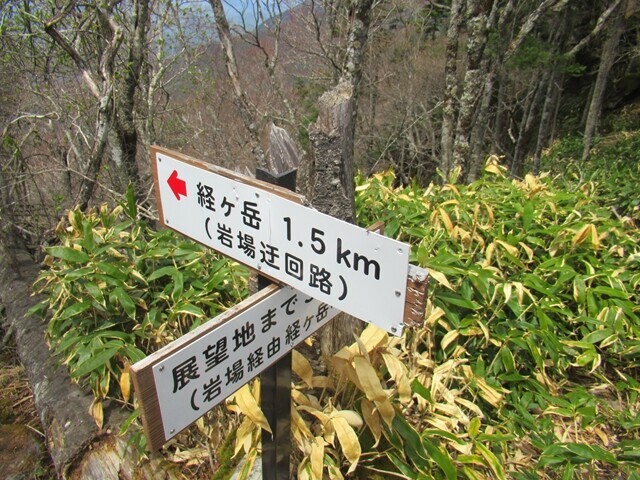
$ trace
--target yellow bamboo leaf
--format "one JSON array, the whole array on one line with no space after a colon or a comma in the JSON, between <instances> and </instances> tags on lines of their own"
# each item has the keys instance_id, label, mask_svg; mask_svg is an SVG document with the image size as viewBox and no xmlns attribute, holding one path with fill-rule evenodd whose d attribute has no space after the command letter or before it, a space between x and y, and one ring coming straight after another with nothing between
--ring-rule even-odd
<instances>
[{"instance_id":1,"label":"yellow bamboo leaf","mask_svg":"<svg viewBox=\"0 0 640 480\"><path fill-rule=\"evenodd\" d=\"M445 313L443 309L439 307L435 307L437 308L432 309L430 313L428 315L426 319L425 325L430 326L435 325L435 324L439 319L445 315Z\"/></svg>"},{"instance_id":2,"label":"yellow bamboo leaf","mask_svg":"<svg viewBox=\"0 0 640 480\"><path fill-rule=\"evenodd\" d=\"M508 253L514 256L518 256L518 249L514 246L504 241L500 240L496 240L496 243L500 244Z\"/></svg>"},{"instance_id":3,"label":"yellow bamboo leaf","mask_svg":"<svg viewBox=\"0 0 640 480\"><path fill-rule=\"evenodd\" d=\"M453 288L443 273L436 271L432 269L429 269L429 276L434 279L440 284L451 290L453 290Z\"/></svg>"},{"instance_id":4,"label":"yellow bamboo leaf","mask_svg":"<svg viewBox=\"0 0 640 480\"><path fill-rule=\"evenodd\" d=\"M269 425L265 416L260 408L256 399L249 388L249 384L246 384L235 393L234 398L241 412L245 415L256 425L271 433L272 433L271 427ZM289 399L283 400L284 401L291 401Z\"/></svg>"},{"instance_id":5,"label":"yellow bamboo leaf","mask_svg":"<svg viewBox=\"0 0 640 480\"><path fill-rule=\"evenodd\" d=\"M381 438L382 434L382 426L380 421L380 417L376 411L373 403L366 399L361 399L361 408L365 423L366 423L370 430L375 440L375 445L373 445L373 449L377 446Z\"/></svg>"},{"instance_id":6,"label":"yellow bamboo leaf","mask_svg":"<svg viewBox=\"0 0 640 480\"><path fill-rule=\"evenodd\" d=\"M369 324L365 329L360 336L360 339L364 345L368 354L376 348L387 344L389 337L386 331L379 328L372 324Z\"/></svg>"},{"instance_id":7,"label":"yellow bamboo leaf","mask_svg":"<svg viewBox=\"0 0 640 480\"><path fill-rule=\"evenodd\" d=\"M353 359L353 365L363 391L368 399L374 401L384 401L387 397L387 395L382 388L376 371L370 363L363 356L358 356Z\"/></svg>"},{"instance_id":8,"label":"yellow bamboo leaf","mask_svg":"<svg viewBox=\"0 0 640 480\"><path fill-rule=\"evenodd\" d=\"M519 305L522 305L525 292L527 290L521 282L513 282L514 287L515 286L517 294L518 302Z\"/></svg>"},{"instance_id":9,"label":"yellow bamboo leaf","mask_svg":"<svg viewBox=\"0 0 640 480\"><path fill-rule=\"evenodd\" d=\"M314 416L326 427L328 424L330 419L328 415L321 411L317 409L311 407L305 406L299 406L297 410L306 412Z\"/></svg>"},{"instance_id":10,"label":"yellow bamboo leaf","mask_svg":"<svg viewBox=\"0 0 640 480\"><path fill-rule=\"evenodd\" d=\"M445 228L449 234L451 234L453 229L453 223L451 219L445 210L441 208L438 209L440 216L441 217L445 226Z\"/></svg>"},{"instance_id":11,"label":"yellow bamboo leaf","mask_svg":"<svg viewBox=\"0 0 640 480\"><path fill-rule=\"evenodd\" d=\"M456 397L454 402L458 403L474 413L480 418L484 418L484 415L481 410L477 405L470 401L461 397Z\"/></svg>"},{"instance_id":12,"label":"yellow bamboo leaf","mask_svg":"<svg viewBox=\"0 0 640 480\"><path fill-rule=\"evenodd\" d=\"M407 403L411 400L412 392L408 376L408 371L404 364L394 355L384 351L382 355L388 370L390 374L397 386L400 402Z\"/></svg>"},{"instance_id":13,"label":"yellow bamboo leaf","mask_svg":"<svg viewBox=\"0 0 640 480\"><path fill-rule=\"evenodd\" d=\"M369 362L369 354L364 344L361 339L358 337L356 338L355 339L355 346L357 346L357 351L360 355L364 356ZM354 346L353 344L352 347Z\"/></svg>"},{"instance_id":14,"label":"yellow bamboo leaf","mask_svg":"<svg viewBox=\"0 0 640 480\"><path fill-rule=\"evenodd\" d=\"M584 242L592 232L592 224L585 224L582 228L575 233L572 239L572 246L574 247Z\"/></svg>"},{"instance_id":15,"label":"yellow bamboo leaf","mask_svg":"<svg viewBox=\"0 0 640 480\"><path fill-rule=\"evenodd\" d=\"M313 386L313 370L308 360L304 356L294 349L292 352L292 370L304 381L306 385L312 388Z\"/></svg>"},{"instance_id":16,"label":"yellow bamboo leaf","mask_svg":"<svg viewBox=\"0 0 640 480\"><path fill-rule=\"evenodd\" d=\"M487 164L487 166L483 169L487 172L492 173L499 176L502 176L502 172L501 171L497 165L493 163L489 163L491 164Z\"/></svg>"},{"instance_id":17,"label":"yellow bamboo leaf","mask_svg":"<svg viewBox=\"0 0 640 480\"><path fill-rule=\"evenodd\" d=\"M312 432L306 422L300 414L299 414L297 409L291 409L291 416L292 430L295 438L296 437L300 443L304 438L308 438L312 436Z\"/></svg>"},{"instance_id":18,"label":"yellow bamboo leaf","mask_svg":"<svg viewBox=\"0 0 640 480\"><path fill-rule=\"evenodd\" d=\"M295 389L292 389L291 396L294 403L298 405L312 406L310 401L308 397L303 393L299 390Z\"/></svg>"},{"instance_id":19,"label":"yellow bamboo leaf","mask_svg":"<svg viewBox=\"0 0 640 480\"><path fill-rule=\"evenodd\" d=\"M305 456L298 465L297 478L299 480L313 480L311 474L311 465L309 460L307 456Z\"/></svg>"},{"instance_id":20,"label":"yellow bamboo leaf","mask_svg":"<svg viewBox=\"0 0 640 480\"><path fill-rule=\"evenodd\" d=\"M535 256L534 251L526 244L522 242L519 242L519 244L525 252L527 256L529 261L533 261L533 260Z\"/></svg>"},{"instance_id":21,"label":"yellow bamboo leaf","mask_svg":"<svg viewBox=\"0 0 640 480\"><path fill-rule=\"evenodd\" d=\"M131 382L129 370L130 365L127 364L121 373L119 380L119 385L123 399L125 403L129 401L131 389Z\"/></svg>"},{"instance_id":22,"label":"yellow bamboo leaf","mask_svg":"<svg viewBox=\"0 0 640 480\"><path fill-rule=\"evenodd\" d=\"M94 399L92 403L89 408L89 413L94 420L98 428L98 429L102 429L104 418L103 406L102 401L98 399Z\"/></svg>"},{"instance_id":23,"label":"yellow bamboo leaf","mask_svg":"<svg viewBox=\"0 0 640 480\"><path fill-rule=\"evenodd\" d=\"M469 380L471 380L475 383L479 390L480 396L489 403L496 408L501 406L505 397L494 388L487 384L487 382L481 377L474 375L472 369L467 365L462 366L465 377Z\"/></svg>"},{"instance_id":24,"label":"yellow bamboo leaf","mask_svg":"<svg viewBox=\"0 0 640 480\"><path fill-rule=\"evenodd\" d=\"M362 417L356 412L352 410L341 410L335 412L331 414L331 418L340 417L345 419L348 423L348 424L354 428L358 428L362 427L363 423Z\"/></svg>"},{"instance_id":25,"label":"yellow bamboo leaf","mask_svg":"<svg viewBox=\"0 0 640 480\"><path fill-rule=\"evenodd\" d=\"M490 226L494 224L495 218L493 209L488 203L484 202L483 201L483 205L486 211L489 218L489 221L488 226Z\"/></svg>"},{"instance_id":26,"label":"yellow bamboo leaf","mask_svg":"<svg viewBox=\"0 0 640 480\"><path fill-rule=\"evenodd\" d=\"M453 177L455 177L455 180L451 182L446 184L443 188L443 190L450 190L456 194L458 196L460 196L460 192L456 185L455 186L455 181L461 172L461 167L459 166L455 166L450 173L450 178L453 173Z\"/></svg>"},{"instance_id":27,"label":"yellow bamboo leaf","mask_svg":"<svg viewBox=\"0 0 640 480\"><path fill-rule=\"evenodd\" d=\"M590 226L591 240L592 246L594 250L598 250L600 247L600 239L596 228L595 225L591 224Z\"/></svg>"},{"instance_id":28,"label":"yellow bamboo leaf","mask_svg":"<svg viewBox=\"0 0 640 480\"><path fill-rule=\"evenodd\" d=\"M352 473L356 468L361 455L361 447L357 436L354 430L343 417L335 417L331 420L343 452L346 458L351 464L348 470L347 474Z\"/></svg>"},{"instance_id":29,"label":"yellow bamboo leaf","mask_svg":"<svg viewBox=\"0 0 640 480\"><path fill-rule=\"evenodd\" d=\"M387 425L391 426L395 413L395 411L389 399L388 398L383 401L375 401L376 408L380 415Z\"/></svg>"},{"instance_id":30,"label":"yellow bamboo leaf","mask_svg":"<svg viewBox=\"0 0 640 480\"><path fill-rule=\"evenodd\" d=\"M310 461L311 469L311 478L315 480L322 480L323 465L324 451L324 441L322 437L316 436L313 441L311 445Z\"/></svg>"},{"instance_id":31,"label":"yellow bamboo leaf","mask_svg":"<svg viewBox=\"0 0 640 480\"><path fill-rule=\"evenodd\" d=\"M330 480L345 480L341 472L339 467L333 460L330 456L327 456L327 468L328 476Z\"/></svg>"},{"instance_id":32,"label":"yellow bamboo leaf","mask_svg":"<svg viewBox=\"0 0 640 480\"><path fill-rule=\"evenodd\" d=\"M459 331L457 330L451 330L444 336L441 342L441 346L442 350L445 350L449 344L455 340L459 335Z\"/></svg>"},{"instance_id":33,"label":"yellow bamboo leaf","mask_svg":"<svg viewBox=\"0 0 640 480\"><path fill-rule=\"evenodd\" d=\"M488 245L485 251L485 259L482 263L482 266L486 268L490 266L492 262L493 252L494 254L495 248L495 241Z\"/></svg>"},{"instance_id":34,"label":"yellow bamboo leaf","mask_svg":"<svg viewBox=\"0 0 640 480\"><path fill-rule=\"evenodd\" d=\"M507 302L511 299L512 291L512 287L513 287L512 283L506 282L508 283L503 284L503 289L505 300L505 302Z\"/></svg>"},{"instance_id":35,"label":"yellow bamboo leaf","mask_svg":"<svg viewBox=\"0 0 640 480\"><path fill-rule=\"evenodd\" d=\"M496 478L499 479L505 479L505 474L503 465L503 461L498 459L491 451L480 442L476 442L476 447L480 454L486 461L489 466L493 471Z\"/></svg>"},{"instance_id":36,"label":"yellow bamboo leaf","mask_svg":"<svg viewBox=\"0 0 640 480\"><path fill-rule=\"evenodd\" d=\"M255 424L246 416L236 431L236 441L234 451L234 455L238 454L242 450L245 452L250 452L253 441L253 434L256 429Z\"/></svg>"},{"instance_id":37,"label":"yellow bamboo leaf","mask_svg":"<svg viewBox=\"0 0 640 480\"><path fill-rule=\"evenodd\" d=\"M340 374L345 376L360 389L362 389L361 385L355 370L350 360L353 358L353 353L346 347L332 357L332 361L334 366L335 371ZM349 352L349 360L344 360L346 359L342 356L337 355L344 351Z\"/></svg>"},{"instance_id":38,"label":"yellow bamboo leaf","mask_svg":"<svg viewBox=\"0 0 640 480\"><path fill-rule=\"evenodd\" d=\"M329 377L325 376L314 376L312 380L312 388L333 389L333 383Z\"/></svg>"}]
</instances>

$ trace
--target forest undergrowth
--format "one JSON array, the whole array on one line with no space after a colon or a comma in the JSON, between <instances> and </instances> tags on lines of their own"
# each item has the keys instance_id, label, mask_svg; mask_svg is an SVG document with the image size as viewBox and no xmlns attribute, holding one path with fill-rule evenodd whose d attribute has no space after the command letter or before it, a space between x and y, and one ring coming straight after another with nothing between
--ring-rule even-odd
<instances>
[{"instance_id":1,"label":"forest undergrowth","mask_svg":"<svg viewBox=\"0 0 640 480\"><path fill-rule=\"evenodd\" d=\"M580 164L581 140L570 136L556 143L543 157L543 175L512 179L498 157L488 158L481 179L465 186L454 183L398 186L392 171L357 180L357 219L363 227L384 220L386 235L412 244L411 262L429 269L431 279L424 327L409 329L398 339L370 326L354 344L334 354L329 377L314 371L304 355L294 354L293 368L298 377L293 389L292 424L298 478L373 478L450 479L509 478L522 479L619 478L640 479L640 382L638 364L640 353L640 212L637 189L640 182L640 132L631 130L600 139L588 164ZM131 201L113 211L105 207L87 214L73 210L57 229L61 244L51 247L36 289L49 294L39 311L50 310L49 342L76 380L94 390L93 414L100 424L103 400L114 397L130 408L135 408L128 371L132 363L246 296L246 270L170 232L155 232L137 217ZM247 471L258 454L260 428L264 422L255 381L163 448L168 463L179 464L189 478L224 478L240 457ZM144 458L144 441L134 409L127 427Z\"/></svg>"}]
</instances>

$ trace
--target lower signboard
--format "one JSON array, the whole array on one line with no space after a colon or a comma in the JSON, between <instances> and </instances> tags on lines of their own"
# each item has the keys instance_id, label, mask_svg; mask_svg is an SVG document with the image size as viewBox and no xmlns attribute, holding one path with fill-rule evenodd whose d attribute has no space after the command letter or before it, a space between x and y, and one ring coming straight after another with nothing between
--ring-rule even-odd
<instances>
[{"instance_id":1,"label":"lower signboard","mask_svg":"<svg viewBox=\"0 0 640 480\"><path fill-rule=\"evenodd\" d=\"M131 372L142 415L148 445L151 450L157 450L166 442L267 368L338 314L339 310L291 288L272 285L132 366Z\"/></svg>"}]
</instances>

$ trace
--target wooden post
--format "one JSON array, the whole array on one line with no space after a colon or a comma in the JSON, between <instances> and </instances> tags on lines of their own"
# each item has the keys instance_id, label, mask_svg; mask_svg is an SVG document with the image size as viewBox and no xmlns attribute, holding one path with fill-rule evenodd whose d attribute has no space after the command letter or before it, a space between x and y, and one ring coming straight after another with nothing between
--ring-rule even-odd
<instances>
[{"instance_id":1,"label":"wooden post","mask_svg":"<svg viewBox=\"0 0 640 480\"><path fill-rule=\"evenodd\" d=\"M261 395L260 393L261 408L272 430L272 434L263 429L262 433L262 480L289 480L290 471L291 431L290 413L291 405L291 375L292 353L290 352L260 374ZM295 191L296 168L280 174L274 174L258 167L255 178ZM258 289L262 289L268 286L271 282L266 278L258 276Z\"/></svg>"}]
</instances>

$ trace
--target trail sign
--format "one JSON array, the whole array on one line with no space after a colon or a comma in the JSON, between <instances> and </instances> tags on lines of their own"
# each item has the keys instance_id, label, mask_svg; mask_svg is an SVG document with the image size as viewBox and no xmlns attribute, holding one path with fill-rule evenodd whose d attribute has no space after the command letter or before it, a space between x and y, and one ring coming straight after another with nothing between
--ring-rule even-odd
<instances>
[{"instance_id":1,"label":"trail sign","mask_svg":"<svg viewBox=\"0 0 640 480\"><path fill-rule=\"evenodd\" d=\"M410 246L324 214L301 204L301 197L272 186L155 146L152 150L152 160L160 217L165 225L258 271L263 275L291 286L303 293L397 335L403 331Z\"/></svg>"},{"instance_id":2,"label":"trail sign","mask_svg":"<svg viewBox=\"0 0 640 480\"><path fill-rule=\"evenodd\" d=\"M131 371L141 410L144 427L150 449L155 450L248 382L333 318L338 310L291 288L272 285L132 366Z\"/></svg>"}]
</instances>

